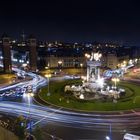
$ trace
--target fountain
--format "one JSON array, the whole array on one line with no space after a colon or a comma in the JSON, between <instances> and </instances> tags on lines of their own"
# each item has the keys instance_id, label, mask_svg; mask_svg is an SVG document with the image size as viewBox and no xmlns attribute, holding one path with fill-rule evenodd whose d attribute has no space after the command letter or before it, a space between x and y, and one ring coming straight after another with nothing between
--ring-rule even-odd
<instances>
[{"instance_id":1,"label":"fountain","mask_svg":"<svg viewBox=\"0 0 140 140\"><path fill-rule=\"evenodd\" d=\"M101 63L100 59L102 56L102 54L97 52L98 53L93 53L90 55L86 54L85 56L88 56L89 59L87 61L87 75L85 76L81 76L82 80L83 79L82 83L83 81L82 85L77 85L79 86L73 85L66 85L65 88L65 92L67 91L71 91L76 98L84 100L88 100L99 99L104 97L116 99L120 98L120 93L126 91L123 89L117 89L116 85L111 87L106 84L103 77L101 77L100 73L100 69Z\"/></svg>"}]
</instances>

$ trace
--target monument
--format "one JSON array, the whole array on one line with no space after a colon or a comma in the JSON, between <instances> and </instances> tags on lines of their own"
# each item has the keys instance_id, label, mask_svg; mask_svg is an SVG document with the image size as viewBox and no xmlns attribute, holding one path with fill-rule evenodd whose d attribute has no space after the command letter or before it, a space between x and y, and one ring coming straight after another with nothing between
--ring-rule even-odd
<instances>
[{"instance_id":1,"label":"monument","mask_svg":"<svg viewBox=\"0 0 140 140\"><path fill-rule=\"evenodd\" d=\"M102 53L92 53L90 58L87 62L87 80L88 82L93 81L94 81L100 78L100 69L99 68L101 65L100 59L102 55L100 54Z\"/></svg>"},{"instance_id":2,"label":"monument","mask_svg":"<svg viewBox=\"0 0 140 140\"><path fill-rule=\"evenodd\" d=\"M105 97L106 96L108 98L115 99L116 102L116 99L120 98L120 93L126 91L123 89L121 89L115 86L109 86L106 82L105 84L104 79L105 78L101 77L100 72L101 61L100 60L102 56L102 54L97 52L98 53L92 53L91 55L87 54L88 58L87 63L87 73L86 77L80 77L83 79L82 83L83 81L82 85L66 85L64 91L71 91L76 98L81 99L87 100L100 99Z\"/></svg>"}]
</instances>

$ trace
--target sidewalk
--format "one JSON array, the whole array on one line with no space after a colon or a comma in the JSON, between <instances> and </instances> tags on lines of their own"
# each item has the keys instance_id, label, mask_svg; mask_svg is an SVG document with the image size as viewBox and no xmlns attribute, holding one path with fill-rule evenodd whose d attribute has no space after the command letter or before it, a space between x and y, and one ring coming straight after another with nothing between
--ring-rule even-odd
<instances>
[{"instance_id":1,"label":"sidewalk","mask_svg":"<svg viewBox=\"0 0 140 140\"><path fill-rule=\"evenodd\" d=\"M17 136L13 135L15 134L9 131L4 128L3 129L0 125L0 140L19 140Z\"/></svg>"}]
</instances>

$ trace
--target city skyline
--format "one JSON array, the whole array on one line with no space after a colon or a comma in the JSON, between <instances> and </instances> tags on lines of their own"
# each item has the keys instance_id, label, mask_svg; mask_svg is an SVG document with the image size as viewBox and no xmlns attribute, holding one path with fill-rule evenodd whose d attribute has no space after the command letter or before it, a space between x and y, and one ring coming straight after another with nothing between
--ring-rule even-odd
<instances>
[{"instance_id":1,"label":"city skyline","mask_svg":"<svg viewBox=\"0 0 140 140\"><path fill-rule=\"evenodd\" d=\"M30 0L29 2L25 1L19 1L21 2L16 1L8 2L6 1L1 3L0 15L1 21L0 25L0 29L1 35L4 31L10 36L14 38L19 38L24 30L25 34L33 33L41 40L55 41L55 40L67 42L92 42L96 41L107 42L115 42L124 44L135 45L140 45L139 37L140 35L140 31L139 24L140 26L139 14L140 10L139 9L139 4L134 1L133 2L127 1L115 1L113 2L109 0L104 2L100 1L88 2L66 2L62 1L56 2L51 2L39 1L41 2Z\"/></svg>"}]
</instances>

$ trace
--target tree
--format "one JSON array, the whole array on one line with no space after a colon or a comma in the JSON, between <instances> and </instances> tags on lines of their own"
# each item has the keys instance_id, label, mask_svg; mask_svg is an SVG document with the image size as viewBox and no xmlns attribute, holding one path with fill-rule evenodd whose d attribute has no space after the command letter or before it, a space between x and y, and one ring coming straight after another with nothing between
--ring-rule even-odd
<instances>
[{"instance_id":1,"label":"tree","mask_svg":"<svg viewBox=\"0 0 140 140\"><path fill-rule=\"evenodd\" d=\"M33 133L36 139L39 140L43 140L43 133L40 127L38 126L37 125Z\"/></svg>"},{"instance_id":2,"label":"tree","mask_svg":"<svg viewBox=\"0 0 140 140\"><path fill-rule=\"evenodd\" d=\"M21 116L17 117L17 118L13 124L13 130L16 136L17 135L21 140L25 138L25 133L26 125L26 121L24 117L22 116Z\"/></svg>"}]
</instances>

